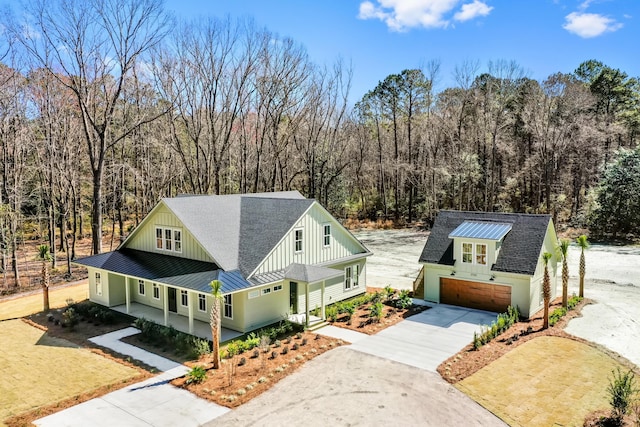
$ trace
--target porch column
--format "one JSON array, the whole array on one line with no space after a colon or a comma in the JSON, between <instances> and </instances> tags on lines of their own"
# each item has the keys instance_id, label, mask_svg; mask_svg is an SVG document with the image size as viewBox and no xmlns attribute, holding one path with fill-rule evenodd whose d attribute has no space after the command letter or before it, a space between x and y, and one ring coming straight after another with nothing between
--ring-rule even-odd
<instances>
[{"instance_id":1,"label":"porch column","mask_svg":"<svg viewBox=\"0 0 640 427\"><path fill-rule=\"evenodd\" d=\"M189 334L193 334L194 330L194 320L193 305L194 307L193 298L194 292L192 292L188 291L188 308L189 330Z\"/></svg>"},{"instance_id":2,"label":"porch column","mask_svg":"<svg viewBox=\"0 0 640 427\"><path fill-rule=\"evenodd\" d=\"M126 313L129 314L130 312L131 299L130 292L130 282L129 277L125 276L125 289L126 309Z\"/></svg>"},{"instance_id":3,"label":"porch column","mask_svg":"<svg viewBox=\"0 0 640 427\"><path fill-rule=\"evenodd\" d=\"M168 305L168 287L167 285L163 285L163 306L164 322L164 326L168 326L169 322L168 321L169 316Z\"/></svg>"},{"instance_id":4,"label":"porch column","mask_svg":"<svg viewBox=\"0 0 640 427\"><path fill-rule=\"evenodd\" d=\"M309 284L307 281L305 284L305 328L308 328L309 326Z\"/></svg>"},{"instance_id":5,"label":"porch column","mask_svg":"<svg viewBox=\"0 0 640 427\"><path fill-rule=\"evenodd\" d=\"M321 284L321 319L324 320L325 320L325 280L323 280Z\"/></svg>"}]
</instances>

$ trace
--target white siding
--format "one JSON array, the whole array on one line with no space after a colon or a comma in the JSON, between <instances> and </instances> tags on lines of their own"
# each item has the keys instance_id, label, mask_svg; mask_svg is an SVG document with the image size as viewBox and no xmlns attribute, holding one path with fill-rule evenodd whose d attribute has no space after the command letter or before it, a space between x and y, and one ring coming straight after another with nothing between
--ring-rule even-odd
<instances>
[{"instance_id":1,"label":"white siding","mask_svg":"<svg viewBox=\"0 0 640 427\"><path fill-rule=\"evenodd\" d=\"M316 202L267 257L257 269L255 274L281 270L285 268L292 263L309 264L318 264L328 262L364 252L359 242ZM303 251L295 253L295 232L298 228L303 230ZM325 247L323 243L324 231L322 227L327 224L331 224L331 244Z\"/></svg>"},{"instance_id":2,"label":"white siding","mask_svg":"<svg viewBox=\"0 0 640 427\"><path fill-rule=\"evenodd\" d=\"M154 252L174 256L209 262L214 262L211 258L193 236L170 210L162 203L151 213L134 233L130 240L126 242L126 247L149 252ZM181 229L182 233L182 252L160 250L156 249L156 226Z\"/></svg>"}]
</instances>

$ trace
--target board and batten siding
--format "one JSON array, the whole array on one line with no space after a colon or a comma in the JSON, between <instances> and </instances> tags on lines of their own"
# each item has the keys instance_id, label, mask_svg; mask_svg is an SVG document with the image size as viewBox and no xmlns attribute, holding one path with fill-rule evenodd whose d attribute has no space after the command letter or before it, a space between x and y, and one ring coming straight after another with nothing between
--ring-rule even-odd
<instances>
[{"instance_id":1,"label":"board and batten siding","mask_svg":"<svg viewBox=\"0 0 640 427\"><path fill-rule=\"evenodd\" d=\"M256 270L255 274L281 270L294 263L315 265L328 262L364 252L363 248L352 235L345 230L343 226L323 209L318 203L314 203L311 207L259 266ZM295 252L295 231L300 229L303 231L302 248L300 252ZM324 228L327 224L331 226L330 246L324 246Z\"/></svg>"},{"instance_id":2,"label":"board and batten siding","mask_svg":"<svg viewBox=\"0 0 640 427\"><path fill-rule=\"evenodd\" d=\"M141 226L127 243L125 247L145 251L208 262L214 262L211 258L194 237L179 220L165 205L160 204L145 220ZM162 250L156 249L156 227L176 228L181 230L182 248L181 252Z\"/></svg>"}]
</instances>

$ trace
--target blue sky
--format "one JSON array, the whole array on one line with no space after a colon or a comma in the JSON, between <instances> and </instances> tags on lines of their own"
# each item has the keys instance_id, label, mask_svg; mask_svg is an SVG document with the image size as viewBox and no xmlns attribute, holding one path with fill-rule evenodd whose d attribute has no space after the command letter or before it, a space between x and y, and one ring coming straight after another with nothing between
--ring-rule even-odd
<instances>
[{"instance_id":1,"label":"blue sky","mask_svg":"<svg viewBox=\"0 0 640 427\"><path fill-rule=\"evenodd\" d=\"M432 59L441 63L439 87L454 86L452 75L454 67L465 61L479 61L484 72L488 61L515 60L533 79L542 80L556 72L571 72L586 59L597 59L632 76L640 76L640 0L333 0L166 0L165 7L179 17L189 19L205 16L253 17L258 24L283 37L290 37L305 46L312 62L331 65L339 57L351 62L353 69L352 102L358 100L389 74L398 73L404 69L420 67Z\"/></svg>"}]
</instances>

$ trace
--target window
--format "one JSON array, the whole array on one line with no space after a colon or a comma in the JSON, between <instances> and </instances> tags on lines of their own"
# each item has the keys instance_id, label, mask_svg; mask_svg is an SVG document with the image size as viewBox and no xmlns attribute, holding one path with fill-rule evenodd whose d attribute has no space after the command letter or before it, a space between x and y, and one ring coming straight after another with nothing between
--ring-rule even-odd
<instances>
[{"instance_id":1,"label":"window","mask_svg":"<svg viewBox=\"0 0 640 427\"><path fill-rule=\"evenodd\" d=\"M358 287L359 285L359 265L357 264L355 264L353 268L353 287Z\"/></svg>"},{"instance_id":2,"label":"window","mask_svg":"<svg viewBox=\"0 0 640 427\"><path fill-rule=\"evenodd\" d=\"M158 284L154 283L152 285L153 298L159 300L160 298L160 290Z\"/></svg>"},{"instance_id":3,"label":"window","mask_svg":"<svg viewBox=\"0 0 640 427\"><path fill-rule=\"evenodd\" d=\"M301 229L297 229L294 231L295 239L295 252L301 252L303 249L303 230Z\"/></svg>"},{"instance_id":4,"label":"window","mask_svg":"<svg viewBox=\"0 0 640 427\"><path fill-rule=\"evenodd\" d=\"M253 290L255 291L250 291L248 294L248 298L251 299L256 298L260 296L260 291L258 290Z\"/></svg>"},{"instance_id":5,"label":"window","mask_svg":"<svg viewBox=\"0 0 640 427\"><path fill-rule=\"evenodd\" d=\"M185 307L189 306L188 305L188 294L186 290L181 290L181 305Z\"/></svg>"},{"instance_id":6,"label":"window","mask_svg":"<svg viewBox=\"0 0 640 427\"><path fill-rule=\"evenodd\" d=\"M224 295L224 317L227 318L232 319L232 313L233 315L232 306L232 295L230 294L226 294L228 295Z\"/></svg>"},{"instance_id":7,"label":"window","mask_svg":"<svg viewBox=\"0 0 640 427\"><path fill-rule=\"evenodd\" d=\"M170 229L165 229L164 232L165 232L165 236L164 249L169 251L172 250L172 230Z\"/></svg>"},{"instance_id":8,"label":"window","mask_svg":"<svg viewBox=\"0 0 640 427\"><path fill-rule=\"evenodd\" d=\"M277 285L273 287L273 291L276 292L280 291L281 289L282 291L283 286L281 285Z\"/></svg>"},{"instance_id":9,"label":"window","mask_svg":"<svg viewBox=\"0 0 640 427\"><path fill-rule=\"evenodd\" d=\"M101 274L100 272L96 272L95 275L95 289L96 293L98 296L102 296L102 289L101 278Z\"/></svg>"},{"instance_id":10,"label":"window","mask_svg":"<svg viewBox=\"0 0 640 427\"><path fill-rule=\"evenodd\" d=\"M463 243L462 246L462 262L465 263L472 263L473 261L473 245L470 243Z\"/></svg>"},{"instance_id":11,"label":"window","mask_svg":"<svg viewBox=\"0 0 640 427\"><path fill-rule=\"evenodd\" d=\"M462 263L468 264L487 265L487 245L478 243L474 245L475 244L469 243L462 243Z\"/></svg>"},{"instance_id":12,"label":"window","mask_svg":"<svg viewBox=\"0 0 640 427\"><path fill-rule=\"evenodd\" d=\"M177 252L181 252L181 230L179 230L175 229L174 231L173 229L174 241L174 251Z\"/></svg>"},{"instance_id":13,"label":"window","mask_svg":"<svg viewBox=\"0 0 640 427\"><path fill-rule=\"evenodd\" d=\"M163 243L163 229L161 228L156 228L156 249L160 249L161 250L164 248Z\"/></svg>"},{"instance_id":14,"label":"window","mask_svg":"<svg viewBox=\"0 0 640 427\"><path fill-rule=\"evenodd\" d=\"M326 223L323 227L323 246L325 247L329 247L331 243L331 225Z\"/></svg>"},{"instance_id":15,"label":"window","mask_svg":"<svg viewBox=\"0 0 640 427\"><path fill-rule=\"evenodd\" d=\"M178 252L182 252L182 246L181 231L180 229L176 229L160 227L156 227L156 249L170 251Z\"/></svg>"},{"instance_id":16,"label":"window","mask_svg":"<svg viewBox=\"0 0 640 427\"><path fill-rule=\"evenodd\" d=\"M262 290L262 295L266 295L270 293L271 293L271 288L265 288L263 289Z\"/></svg>"},{"instance_id":17,"label":"window","mask_svg":"<svg viewBox=\"0 0 640 427\"><path fill-rule=\"evenodd\" d=\"M145 284L144 280L138 280L138 291L139 295L145 295Z\"/></svg>"},{"instance_id":18,"label":"window","mask_svg":"<svg viewBox=\"0 0 640 427\"><path fill-rule=\"evenodd\" d=\"M344 289L347 290L351 289L352 281L352 266L351 268L350 266L345 268L345 272Z\"/></svg>"},{"instance_id":19,"label":"window","mask_svg":"<svg viewBox=\"0 0 640 427\"><path fill-rule=\"evenodd\" d=\"M476 264L485 265L487 264L487 245L485 244L476 244Z\"/></svg>"},{"instance_id":20,"label":"window","mask_svg":"<svg viewBox=\"0 0 640 427\"><path fill-rule=\"evenodd\" d=\"M198 302L199 310L203 312L206 312L206 296L203 294L199 294L198 298Z\"/></svg>"}]
</instances>

